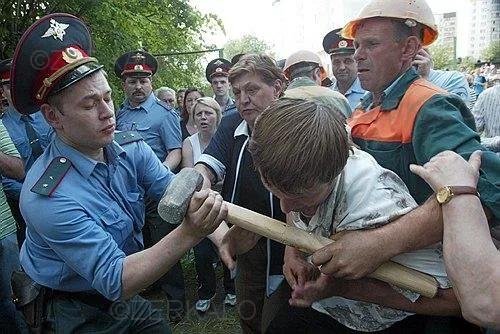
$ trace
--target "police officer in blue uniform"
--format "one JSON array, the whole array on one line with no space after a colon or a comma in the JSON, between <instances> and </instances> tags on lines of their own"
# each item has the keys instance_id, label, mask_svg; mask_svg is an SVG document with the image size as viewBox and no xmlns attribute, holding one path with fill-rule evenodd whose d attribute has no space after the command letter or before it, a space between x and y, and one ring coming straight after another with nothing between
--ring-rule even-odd
<instances>
[{"instance_id":1,"label":"police officer in blue uniform","mask_svg":"<svg viewBox=\"0 0 500 334\"><path fill-rule=\"evenodd\" d=\"M150 54L144 51L132 51L124 54L117 59L114 67L115 73L122 81L122 85L127 97L117 113L117 129L124 131L134 130L139 132L146 142L150 146L161 161L173 171L177 168L181 160L182 141L178 115L174 110L163 103L153 94L152 83L152 76L156 73L158 66L157 60Z\"/></svg>"},{"instance_id":2,"label":"police officer in blue uniform","mask_svg":"<svg viewBox=\"0 0 500 334\"><path fill-rule=\"evenodd\" d=\"M21 193L21 210L26 222L26 239L21 249L20 260L25 273L43 287L48 297L44 314L46 328L37 328L42 331L111 333L170 332L162 317L149 302L136 294L163 275L184 253L216 228L228 213L219 195L211 191L196 192L191 201L189 212L181 225L151 248L144 250L141 230L144 224L144 196L159 199L174 176L161 162L136 131L115 133L115 119L111 91L101 66L95 58L89 56L92 44L89 32L83 22L71 15L57 13L41 18L28 29L19 42L12 63L11 89L13 106L21 113L27 115L41 110L46 120L56 131L55 138L35 162L26 177Z\"/></svg>"},{"instance_id":3,"label":"police officer in blue uniform","mask_svg":"<svg viewBox=\"0 0 500 334\"><path fill-rule=\"evenodd\" d=\"M361 86L360 82L357 76L357 64L354 58L355 48L354 50L353 40L347 39L340 36L341 28L330 31L324 38L323 41L323 47L326 53L330 55L332 66L332 70L333 74L336 79L336 83L333 85L333 89L340 92L342 94L347 98L352 112L358 104L365 93L365 91Z\"/></svg>"},{"instance_id":4,"label":"police officer in blue uniform","mask_svg":"<svg viewBox=\"0 0 500 334\"><path fill-rule=\"evenodd\" d=\"M154 95L152 87L152 76L156 73L158 66L157 60L149 53L142 51L132 51L124 54L117 59L114 67L115 73L122 81L122 85L127 97L117 114L116 125L118 130L126 131L133 130L137 131L151 148L161 162L172 170L176 169L180 161L182 147L179 116L175 111L167 106ZM179 261L169 271L166 275L154 285L160 287L167 296L169 310L169 317L172 322L179 322L185 314L185 284L181 265ZM151 247L173 230L175 226L167 223L157 213L158 201L146 196L146 224L143 231L145 247Z\"/></svg>"},{"instance_id":5,"label":"police officer in blue uniform","mask_svg":"<svg viewBox=\"0 0 500 334\"><path fill-rule=\"evenodd\" d=\"M237 112L235 102L236 101L229 96L230 84L228 80L228 73L232 66L231 62L223 58L216 58L208 63L206 70L206 79L210 82L214 95L214 99L218 102L221 107L222 115L224 117L238 113Z\"/></svg>"},{"instance_id":6,"label":"police officer in blue uniform","mask_svg":"<svg viewBox=\"0 0 500 334\"><path fill-rule=\"evenodd\" d=\"M51 141L53 130L47 123L40 112L36 112L30 115L22 115L13 108L10 95L10 72L12 59L6 59L0 63L0 73L2 88L8 102L8 107L2 117L2 121L8 132L16 148L20 154L24 164L25 172L29 170L34 162ZM17 233L19 247L25 239L25 223L19 209L19 198L23 181L9 178L4 176L2 179L3 188L13 215L17 223L18 227Z\"/></svg>"}]
</instances>

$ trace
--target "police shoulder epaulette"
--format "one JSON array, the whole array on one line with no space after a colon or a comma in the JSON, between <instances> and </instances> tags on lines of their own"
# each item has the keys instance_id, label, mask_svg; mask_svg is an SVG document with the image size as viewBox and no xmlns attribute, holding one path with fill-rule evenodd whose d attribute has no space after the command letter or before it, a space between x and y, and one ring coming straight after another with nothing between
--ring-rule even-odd
<instances>
[{"instance_id":1,"label":"police shoulder epaulette","mask_svg":"<svg viewBox=\"0 0 500 334\"><path fill-rule=\"evenodd\" d=\"M58 186L72 165L71 161L64 157L55 157L51 162L42 175L39 179L31 189L32 192L42 195L50 197Z\"/></svg>"},{"instance_id":2,"label":"police shoulder epaulette","mask_svg":"<svg viewBox=\"0 0 500 334\"><path fill-rule=\"evenodd\" d=\"M142 136L136 131L122 131L124 132L119 132L115 133L115 138L114 140L120 145L124 145L129 143L138 141L143 140Z\"/></svg>"},{"instance_id":3,"label":"police shoulder epaulette","mask_svg":"<svg viewBox=\"0 0 500 334\"><path fill-rule=\"evenodd\" d=\"M158 99L156 100L158 101L156 101L159 105L168 110L169 110L173 109L163 101Z\"/></svg>"}]
</instances>

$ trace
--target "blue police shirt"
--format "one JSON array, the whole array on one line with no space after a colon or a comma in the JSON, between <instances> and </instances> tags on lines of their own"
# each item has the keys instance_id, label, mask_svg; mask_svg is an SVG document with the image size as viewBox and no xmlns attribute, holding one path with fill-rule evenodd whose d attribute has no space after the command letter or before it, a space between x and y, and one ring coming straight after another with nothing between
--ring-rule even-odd
<instances>
[{"instance_id":1,"label":"blue police shirt","mask_svg":"<svg viewBox=\"0 0 500 334\"><path fill-rule=\"evenodd\" d=\"M222 115L222 117L226 117L231 115L238 114L238 111L234 99L230 98L231 103L230 103L226 105Z\"/></svg>"},{"instance_id":2,"label":"blue police shirt","mask_svg":"<svg viewBox=\"0 0 500 334\"><path fill-rule=\"evenodd\" d=\"M362 88L358 77L356 79L351 86L345 93L344 95L347 99L350 107L351 109L351 114L345 116L350 117L352 113L360 102L363 96L365 95L366 91ZM334 89L335 91L339 91L337 85L338 84L335 84Z\"/></svg>"},{"instance_id":3,"label":"blue police shirt","mask_svg":"<svg viewBox=\"0 0 500 334\"><path fill-rule=\"evenodd\" d=\"M171 109L169 109L163 104L151 93L149 97L137 107L133 108L130 104L128 99L123 103L121 108L116 117L116 126L117 130L126 131L134 130L139 132L147 144L151 147L158 158L163 162L167 158L168 151L182 148L182 142L180 124L180 119L177 113Z\"/></svg>"},{"instance_id":4,"label":"blue police shirt","mask_svg":"<svg viewBox=\"0 0 500 334\"><path fill-rule=\"evenodd\" d=\"M471 107L471 102L469 86L465 75L460 72L456 71L451 71L435 70L431 69L427 80L447 91L451 93L455 94L461 98L465 102L467 106Z\"/></svg>"},{"instance_id":5,"label":"blue police shirt","mask_svg":"<svg viewBox=\"0 0 500 334\"><path fill-rule=\"evenodd\" d=\"M238 113L235 102L235 100L230 97L229 96L225 106L221 111L222 115L222 117L226 117ZM215 99L215 95L213 98Z\"/></svg>"},{"instance_id":6,"label":"blue police shirt","mask_svg":"<svg viewBox=\"0 0 500 334\"><path fill-rule=\"evenodd\" d=\"M144 196L159 200L174 175L157 158L149 146L142 140L122 145L113 142L105 147L106 163L96 161L85 156L56 137L46 150L33 165L26 177L21 193L21 211L27 224L26 239L19 254L22 266L28 275L39 284L58 290L69 291L97 291L110 300L120 299L123 263L125 256L139 251L143 248L141 231L144 224ZM72 165L55 189L50 197L34 193L31 189L45 171L53 159L64 156Z\"/></svg>"},{"instance_id":7,"label":"blue police shirt","mask_svg":"<svg viewBox=\"0 0 500 334\"><path fill-rule=\"evenodd\" d=\"M26 131L25 123L21 118L21 114L11 107L9 107L3 116L2 121L7 130L23 161L26 173L30 169L36 159L32 154L32 149ZM49 126L40 112L37 112L29 115L30 123L37 135L42 151L49 145L54 133L53 128ZM22 183L23 182L5 177L3 177L2 180L4 191L8 197L17 199L21 191Z\"/></svg>"}]
</instances>

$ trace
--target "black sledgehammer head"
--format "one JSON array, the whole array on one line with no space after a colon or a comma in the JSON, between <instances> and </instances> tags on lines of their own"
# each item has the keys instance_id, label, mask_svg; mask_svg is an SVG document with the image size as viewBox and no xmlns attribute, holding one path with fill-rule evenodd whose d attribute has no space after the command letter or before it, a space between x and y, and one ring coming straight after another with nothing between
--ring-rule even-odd
<instances>
[{"instance_id":1,"label":"black sledgehammer head","mask_svg":"<svg viewBox=\"0 0 500 334\"><path fill-rule=\"evenodd\" d=\"M186 214L191 198L195 191L199 191L201 189L203 182L203 176L199 172L192 168L184 168L177 174L168 186L159 203L158 208L158 213L162 219L172 224L178 224L182 223L183 219Z\"/></svg>"}]
</instances>

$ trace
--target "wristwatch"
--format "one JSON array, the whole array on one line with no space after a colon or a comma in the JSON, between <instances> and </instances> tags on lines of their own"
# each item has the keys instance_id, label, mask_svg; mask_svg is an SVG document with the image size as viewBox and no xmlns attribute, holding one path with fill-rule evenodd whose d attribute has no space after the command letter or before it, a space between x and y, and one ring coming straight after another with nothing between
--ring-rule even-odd
<instances>
[{"instance_id":1,"label":"wristwatch","mask_svg":"<svg viewBox=\"0 0 500 334\"><path fill-rule=\"evenodd\" d=\"M442 205L447 203L455 196L463 194L468 194L475 195L479 197L479 193L478 193L476 188L468 186L445 186L441 188L436 192L436 198L438 202L438 203Z\"/></svg>"}]
</instances>

